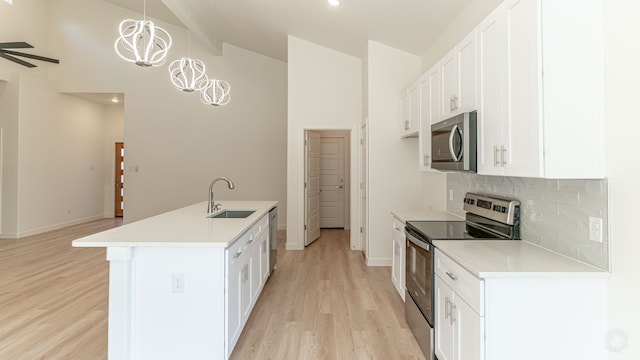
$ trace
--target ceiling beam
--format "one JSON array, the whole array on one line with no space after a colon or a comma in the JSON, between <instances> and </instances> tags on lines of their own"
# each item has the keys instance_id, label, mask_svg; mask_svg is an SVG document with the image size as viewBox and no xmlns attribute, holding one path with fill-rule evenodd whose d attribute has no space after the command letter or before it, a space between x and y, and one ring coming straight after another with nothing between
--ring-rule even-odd
<instances>
[{"instance_id":1,"label":"ceiling beam","mask_svg":"<svg viewBox=\"0 0 640 360\"><path fill-rule=\"evenodd\" d=\"M222 42L217 35L215 28L215 15L213 9L208 9L198 8L194 6L193 1L175 0L160 0L182 23L186 25L189 31L193 34L215 55L222 55ZM213 18L209 18L203 17L203 14L213 15Z\"/></svg>"}]
</instances>

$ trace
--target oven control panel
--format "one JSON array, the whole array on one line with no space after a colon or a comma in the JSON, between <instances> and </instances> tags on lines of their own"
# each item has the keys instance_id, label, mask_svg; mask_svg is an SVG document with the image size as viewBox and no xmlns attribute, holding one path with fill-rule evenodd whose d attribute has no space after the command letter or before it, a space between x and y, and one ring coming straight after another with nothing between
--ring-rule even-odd
<instances>
[{"instance_id":1,"label":"oven control panel","mask_svg":"<svg viewBox=\"0 0 640 360\"><path fill-rule=\"evenodd\" d=\"M464 200L464 210L471 213L488 218L511 225L512 225L519 220L519 212L520 202L516 200L497 197L474 193L466 193Z\"/></svg>"}]
</instances>

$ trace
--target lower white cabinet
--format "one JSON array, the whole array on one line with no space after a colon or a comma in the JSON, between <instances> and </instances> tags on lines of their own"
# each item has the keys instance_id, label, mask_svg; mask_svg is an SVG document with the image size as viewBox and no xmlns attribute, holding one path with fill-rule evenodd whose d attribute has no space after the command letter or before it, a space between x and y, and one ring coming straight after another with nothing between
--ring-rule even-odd
<instances>
[{"instance_id":1,"label":"lower white cabinet","mask_svg":"<svg viewBox=\"0 0 640 360\"><path fill-rule=\"evenodd\" d=\"M436 322L435 352L439 360L478 360L482 359L483 326L483 318L468 305L460 295L455 293L440 277L436 276L435 283L435 305L437 317Z\"/></svg>"},{"instance_id":2,"label":"lower white cabinet","mask_svg":"<svg viewBox=\"0 0 640 360\"><path fill-rule=\"evenodd\" d=\"M268 215L265 215L257 224L247 231L225 251L225 259L227 266L226 286L227 290L226 295L225 347L226 357L230 356L259 296L269 275L269 234Z\"/></svg>"},{"instance_id":3,"label":"lower white cabinet","mask_svg":"<svg viewBox=\"0 0 640 360\"><path fill-rule=\"evenodd\" d=\"M405 252L406 254L405 241L404 222L392 215L392 244L393 248L392 265L392 281L403 300L405 300Z\"/></svg>"},{"instance_id":4,"label":"lower white cabinet","mask_svg":"<svg viewBox=\"0 0 640 360\"><path fill-rule=\"evenodd\" d=\"M436 248L434 266L435 354L439 360L537 360L541 359L564 360L569 359L598 360L607 358L604 342L607 330L606 313L606 277L581 277L578 273L569 271L560 273L530 272L489 272L480 279ZM504 259L495 258L490 260L498 263Z\"/></svg>"}]
</instances>

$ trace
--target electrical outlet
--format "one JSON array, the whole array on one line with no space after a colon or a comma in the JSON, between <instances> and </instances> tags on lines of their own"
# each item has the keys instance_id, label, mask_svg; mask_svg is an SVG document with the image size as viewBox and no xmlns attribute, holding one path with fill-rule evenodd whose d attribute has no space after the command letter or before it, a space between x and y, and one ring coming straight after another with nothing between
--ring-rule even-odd
<instances>
[{"instance_id":1,"label":"electrical outlet","mask_svg":"<svg viewBox=\"0 0 640 360\"><path fill-rule=\"evenodd\" d=\"M172 283L171 287L172 293L183 293L185 289L185 277L183 273L173 273L171 279Z\"/></svg>"},{"instance_id":2,"label":"electrical outlet","mask_svg":"<svg viewBox=\"0 0 640 360\"><path fill-rule=\"evenodd\" d=\"M449 201L453 201L454 197L454 193L452 189L450 189L449 192Z\"/></svg>"},{"instance_id":3,"label":"electrical outlet","mask_svg":"<svg viewBox=\"0 0 640 360\"><path fill-rule=\"evenodd\" d=\"M589 217L589 238L590 240L602 243L603 239L602 232L603 225L602 220L602 218L594 217Z\"/></svg>"}]
</instances>

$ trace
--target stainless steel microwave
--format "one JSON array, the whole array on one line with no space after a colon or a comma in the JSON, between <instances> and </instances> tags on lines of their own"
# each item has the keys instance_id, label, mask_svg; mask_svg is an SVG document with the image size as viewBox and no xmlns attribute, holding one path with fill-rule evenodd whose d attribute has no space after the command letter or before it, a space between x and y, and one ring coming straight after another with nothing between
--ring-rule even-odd
<instances>
[{"instance_id":1,"label":"stainless steel microwave","mask_svg":"<svg viewBox=\"0 0 640 360\"><path fill-rule=\"evenodd\" d=\"M466 112L431 125L431 168L444 171L460 171L477 172L477 111Z\"/></svg>"}]
</instances>

